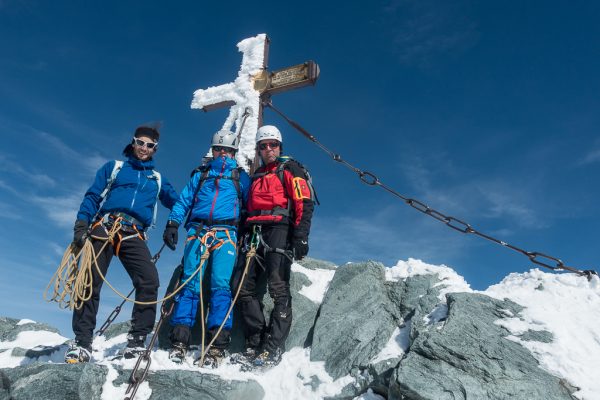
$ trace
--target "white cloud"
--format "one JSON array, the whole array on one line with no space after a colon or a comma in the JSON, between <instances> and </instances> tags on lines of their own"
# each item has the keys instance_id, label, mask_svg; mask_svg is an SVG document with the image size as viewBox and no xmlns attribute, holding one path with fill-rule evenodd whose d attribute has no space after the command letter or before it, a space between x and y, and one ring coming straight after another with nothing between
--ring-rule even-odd
<instances>
[{"instance_id":1,"label":"white cloud","mask_svg":"<svg viewBox=\"0 0 600 400\"><path fill-rule=\"evenodd\" d=\"M92 154L83 154L71 147L58 137L49 133L41 131L37 131L37 134L51 146L61 154L63 158L71 160L78 163L90 172L95 173L99 167L107 161L106 158L96 153Z\"/></svg>"},{"instance_id":2,"label":"white cloud","mask_svg":"<svg viewBox=\"0 0 600 400\"><path fill-rule=\"evenodd\" d=\"M443 2L424 0L413 1L395 0L384 8L383 22L389 29L390 35L400 62L407 65L414 65L422 67L428 67L444 58L458 57L478 42L479 36L476 22L471 18L468 3L454 2Z\"/></svg>"},{"instance_id":3,"label":"white cloud","mask_svg":"<svg viewBox=\"0 0 600 400\"><path fill-rule=\"evenodd\" d=\"M592 150L587 154L584 157L578 164L581 165L585 165L600 162L600 149L595 149L593 150Z\"/></svg>"},{"instance_id":4,"label":"white cloud","mask_svg":"<svg viewBox=\"0 0 600 400\"><path fill-rule=\"evenodd\" d=\"M445 215L454 217L468 223L472 220L484 218L489 219L505 220L506 224L524 228L535 229L546 228L549 223L547 218L540 217L540 203L535 194L536 187L539 183L539 178L536 183L520 184L520 177L488 176L484 177L474 176L467 171L462 171L445 154L429 154L424 157L415 156L409 157L400 157L401 162L400 167L405 179L413 186L416 198L430 207Z\"/></svg>"},{"instance_id":5,"label":"white cloud","mask_svg":"<svg viewBox=\"0 0 600 400\"><path fill-rule=\"evenodd\" d=\"M464 239L463 235L458 235L441 223L410 210L404 210L405 206L401 201L397 205L386 207L360 218L342 216L338 217L323 217L316 215L313 221L309 243L312 257L338 262L374 260L389 264L395 263L398 258L407 258L411 257L426 260L439 260L442 254L445 260L459 256L470 243Z\"/></svg>"},{"instance_id":6,"label":"white cloud","mask_svg":"<svg viewBox=\"0 0 600 400\"><path fill-rule=\"evenodd\" d=\"M30 200L45 211L50 220L55 222L62 227L71 227L74 221L82 199L80 195L71 194L71 195L60 197L52 197L32 196Z\"/></svg>"},{"instance_id":7,"label":"white cloud","mask_svg":"<svg viewBox=\"0 0 600 400\"><path fill-rule=\"evenodd\" d=\"M22 218L18 211L13 205L6 203L0 202L0 218L10 219L15 220L21 220ZM2 183L0 180L0 187L2 187Z\"/></svg>"},{"instance_id":8,"label":"white cloud","mask_svg":"<svg viewBox=\"0 0 600 400\"><path fill-rule=\"evenodd\" d=\"M56 185L56 181L48 175L35 173L27 170L20 164L11 160L5 155L0 154L0 171L11 173L25 179L27 183L32 185L35 187L53 187Z\"/></svg>"}]
</instances>

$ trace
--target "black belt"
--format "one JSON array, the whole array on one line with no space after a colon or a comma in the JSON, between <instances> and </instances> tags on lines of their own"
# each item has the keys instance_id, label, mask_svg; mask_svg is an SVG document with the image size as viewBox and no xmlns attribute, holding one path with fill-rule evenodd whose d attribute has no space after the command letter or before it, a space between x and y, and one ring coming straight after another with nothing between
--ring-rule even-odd
<instances>
[{"instance_id":1,"label":"black belt","mask_svg":"<svg viewBox=\"0 0 600 400\"><path fill-rule=\"evenodd\" d=\"M109 218L115 219L120 218L125 222L141 230L145 230L145 225L135 218L125 213L121 212L117 212L115 213L110 213L108 214Z\"/></svg>"},{"instance_id":2,"label":"black belt","mask_svg":"<svg viewBox=\"0 0 600 400\"><path fill-rule=\"evenodd\" d=\"M274 209L270 210L257 210L250 212L248 212L248 216L252 217L253 216L267 215L282 216L289 216L290 214L289 210L281 207L275 207Z\"/></svg>"},{"instance_id":3,"label":"black belt","mask_svg":"<svg viewBox=\"0 0 600 400\"><path fill-rule=\"evenodd\" d=\"M203 225L204 226L225 225L236 226L238 225L238 219L218 220L197 219L193 219L190 223L199 223Z\"/></svg>"}]
</instances>

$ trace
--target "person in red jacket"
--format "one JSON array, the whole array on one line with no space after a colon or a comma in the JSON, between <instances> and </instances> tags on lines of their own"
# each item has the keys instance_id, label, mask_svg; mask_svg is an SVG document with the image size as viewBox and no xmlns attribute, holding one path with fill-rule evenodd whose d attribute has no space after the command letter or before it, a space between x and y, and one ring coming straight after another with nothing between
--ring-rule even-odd
<instances>
[{"instance_id":1,"label":"person in red jacket","mask_svg":"<svg viewBox=\"0 0 600 400\"><path fill-rule=\"evenodd\" d=\"M314 205L309 184L303 168L299 163L288 157L281 157L282 147L282 139L280 131L274 126L268 125L258 128L256 142L262 165L253 176L248 199L246 225L248 236L255 234L261 235L256 255L249 264L247 274L241 283L246 261L245 252L240 255L234 281L234 287L241 285L238 301L246 344L246 350L235 361L255 366L275 365L280 361L290 329L292 321L292 307L290 289L290 278L292 259L300 260L309 252L308 239ZM263 306L257 296L257 283L261 274L266 274L269 294L275 304L271 313L268 326L263 315Z\"/></svg>"}]
</instances>

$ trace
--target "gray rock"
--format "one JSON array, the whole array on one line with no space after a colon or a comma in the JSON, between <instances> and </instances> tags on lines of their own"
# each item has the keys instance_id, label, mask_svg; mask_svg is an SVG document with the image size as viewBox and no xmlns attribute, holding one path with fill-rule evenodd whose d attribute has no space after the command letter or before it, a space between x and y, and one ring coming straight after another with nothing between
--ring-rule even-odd
<instances>
[{"instance_id":1,"label":"gray rock","mask_svg":"<svg viewBox=\"0 0 600 400\"><path fill-rule=\"evenodd\" d=\"M306 268L313 269L317 269L334 270L338 267L333 263L326 261L315 259L310 257L306 257L301 260L295 262L301 265Z\"/></svg>"},{"instance_id":2,"label":"gray rock","mask_svg":"<svg viewBox=\"0 0 600 400\"><path fill-rule=\"evenodd\" d=\"M389 339L393 331L398 325L398 313L387 295L383 265L375 262L342 265L336 271L320 310L320 314L315 324L311 357L312 361L324 361L326 371L335 379L348 374L355 367L367 367L371 359L378 354Z\"/></svg>"},{"instance_id":3,"label":"gray rock","mask_svg":"<svg viewBox=\"0 0 600 400\"><path fill-rule=\"evenodd\" d=\"M445 321L422 328L412 343L407 357L402 360L389 389L389 399L441 400L450 399L526 399L531 400L572 399L571 390L560 380L539 368L538 363L528 350L516 343L505 338L508 332L493 322L507 315L504 310L508 310L516 316L523 308L510 300L500 301L483 295L466 293L454 293L448 295L448 316Z\"/></svg>"},{"instance_id":4,"label":"gray rock","mask_svg":"<svg viewBox=\"0 0 600 400\"><path fill-rule=\"evenodd\" d=\"M21 325L17 325L20 320L21 319L17 319L5 317L0 317L0 341L14 341L17 337L19 333L26 331L47 331L56 333L60 333L57 329L46 324L40 323L29 323Z\"/></svg>"},{"instance_id":5,"label":"gray rock","mask_svg":"<svg viewBox=\"0 0 600 400\"><path fill-rule=\"evenodd\" d=\"M64 351L63 346L59 345L57 346L37 346L33 348L29 349L25 349L18 347L12 349L11 355L17 357L27 357L32 359L37 358L44 356L49 356L58 351Z\"/></svg>"},{"instance_id":6,"label":"gray rock","mask_svg":"<svg viewBox=\"0 0 600 400\"><path fill-rule=\"evenodd\" d=\"M131 327L131 321L123 321L125 322L114 323L109 326L104 333L104 337L108 340L115 338L117 336L128 333Z\"/></svg>"},{"instance_id":7,"label":"gray rock","mask_svg":"<svg viewBox=\"0 0 600 400\"><path fill-rule=\"evenodd\" d=\"M101 390L106 378L107 371L106 367L93 364L82 364L76 365L36 363L21 367L0 369L0 398L15 400L37 400L41 399L50 400L74 400L78 399L92 400L101 398Z\"/></svg>"},{"instance_id":8,"label":"gray rock","mask_svg":"<svg viewBox=\"0 0 600 400\"><path fill-rule=\"evenodd\" d=\"M546 343L551 343L554 337L552 333L547 331L538 331L528 330L518 338L525 341L536 341Z\"/></svg>"},{"instance_id":9,"label":"gray rock","mask_svg":"<svg viewBox=\"0 0 600 400\"><path fill-rule=\"evenodd\" d=\"M386 282L389 297L395 306L395 311L399 313L399 318L406 320L410 319L417 313L422 316L426 315L440 302L439 295L441 287L434 287L439 281L438 274L431 275L418 275L409 277L403 280L391 282Z\"/></svg>"},{"instance_id":10,"label":"gray rock","mask_svg":"<svg viewBox=\"0 0 600 400\"><path fill-rule=\"evenodd\" d=\"M173 370L171 371L159 371L151 373L148 377L148 382L152 390L152 394L149 400L174 400L203 399L216 400L237 399L258 400L264 398L264 392L261 386L255 380L241 381L224 381L215 375L183 370Z\"/></svg>"}]
</instances>

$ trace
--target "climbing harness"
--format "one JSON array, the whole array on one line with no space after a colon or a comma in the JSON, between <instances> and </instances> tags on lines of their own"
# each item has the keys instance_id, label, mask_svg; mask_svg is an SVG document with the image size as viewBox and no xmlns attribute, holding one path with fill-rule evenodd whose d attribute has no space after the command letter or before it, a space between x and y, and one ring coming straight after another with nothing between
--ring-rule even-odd
<instances>
[{"instance_id":1,"label":"climbing harness","mask_svg":"<svg viewBox=\"0 0 600 400\"><path fill-rule=\"evenodd\" d=\"M84 303L90 299L92 294L92 264L102 280L120 297L125 301L141 305L151 305L158 304L173 297L202 270L202 262L198 268L177 290L163 298L155 301L140 301L130 298L131 293L127 296L118 291L105 277L98 265L97 260L99 256L109 243L114 244L115 237L119 236L119 242L114 251L118 254L120 242L141 235L138 230L135 234L123 237L120 233L122 226L123 217L117 217L111 220L110 229L105 229L107 237L93 236L89 238L105 241L100 250L96 253L90 240L85 240L84 245L80 250L72 242L66 250L60 265L47 286L43 296L46 301L50 302L54 301L58 303L60 308L68 308L72 310L79 310ZM52 297L48 299L48 291L50 287L54 288ZM100 219L93 227L102 222Z\"/></svg>"},{"instance_id":2,"label":"climbing harness","mask_svg":"<svg viewBox=\"0 0 600 400\"><path fill-rule=\"evenodd\" d=\"M263 106L269 107L294 128L309 140L317 145L335 161L340 163L355 172L362 182L370 186L378 186L395 196L403 200L406 204L427 215L445 224L449 227L459 232L466 234L472 234L522 254L526 256L533 263L552 270L563 270L572 272L591 280L593 275L599 276L595 270L582 270L565 265L560 259L547 254L535 251L528 251L476 230L473 226L452 216L448 216L430 207L418 200L406 197L380 181L376 175L370 172L362 170L354 166L342 158L339 154L335 153L318 141L316 137L311 134L296 122L292 120L272 104L272 100L269 98L262 101Z\"/></svg>"}]
</instances>

